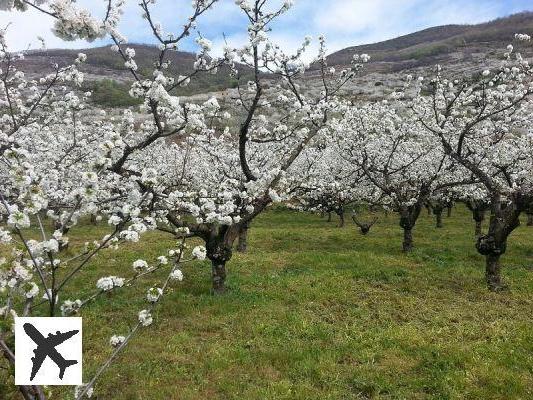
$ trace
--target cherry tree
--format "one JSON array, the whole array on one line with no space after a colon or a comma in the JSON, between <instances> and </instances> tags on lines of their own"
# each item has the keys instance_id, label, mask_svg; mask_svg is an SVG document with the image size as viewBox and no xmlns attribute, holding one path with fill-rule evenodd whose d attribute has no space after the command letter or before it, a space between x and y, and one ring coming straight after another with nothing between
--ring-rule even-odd
<instances>
[{"instance_id":1,"label":"cherry tree","mask_svg":"<svg viewBox=\"0 0 533 400\"><path fill-rule=\"evenodd\" d=\"M299 198L302 210L314 212L318 212L322 215L326 215L330 216L334 212L339 218L339 227L344 227L345 223L345 217L346 207L353 203L349 195L347 188L342 185L337 177L329 176L332 181L328 184L325 182L312 187L312 181L310 187L301 190L301 194ZM330 222L329 216L327 221Z\"/></svg>"},{"instance_id":2,"label":"cherry tree","mask_svg":"<svg viewBox=\"0 0 533 400\"><path fill-rule=\"evenodd\" d=\"M347 179L346 173L343 160L334 153L332 148L327 148L323 150L319 150L319 154L308 162L301 163L302 173L308 176L301 186L295 192L299 207L302 210L327 214L336 213L339 218L339 227L343 227L345 223L345 216L346 208L359 199L356 196L356 180Z\"/></svg>"},{"instance_id":3,"label":"cherry tree","mask_svg":"<svg viewBox=\"0 0 533 400\"><path fill-rule=\"evenodd\" d=\"M501 279L500 257L506 252L508 236L520 225L519 215L527 211L532 199L532 140L529 117L528 100L533 88L531 82L531 66L510 44L500 67L493 70L484 70L471 80L463 78L446 78L440 66L425 88L430 94L425 96L421 91L412 104L412 117L431 135L436 139L439 147L451 161L469 171L488 193L491 215L488 232L478 237L476 246L479 253L486 257L486 281L490 290L499 290L505 287Z\"/></svg>"},{"instance_id":4,"label":"cherry tree","mask_svg":"<svg viewBox=\"0 0 533 400\"><path fill-rule=\"evenodd\" d=\"M349 162L342 157L335 143L331 142L331 137L328 131L324 147L319 149L317 155L307 162L302 162L298 167L301 171L302 176L306 176L302 184L295 192L295 199L300 210L324 213L336 213L340 220L340 227L344 226L346 210L349 206L352 210L352 219L364 235L368 234L371 228L377 221L377 216L367 220L355 210L366 208L372 209L379 204L380 192L370 183L361 169L353 169Z\"/></svg>"},{"instance_id":5,"label":"cherry tree","mask_svg":"<svg viewBox=\"0 0 533 400\"><path fill-rule=\"evenodd\" d=\"M205 243L206 253L212 264L213 293L225 292L226 264L231 258L235 240L249 227L250 223L272 203L289 199L295 187L301 183L301 176L292 172L301 158L310 156L320 141L330 113L334 112L339 102L336 96L341 89L361 68L367 57L356 57L351 68L337 72L327 67L325 41L320 39L320 53L316 62L324 79L324 86L319 94L309 94L300 86L305 70L310 66L302 58L311 41L308 37L294 55L288 55L267 36L273 21L290 9L291 2L264 1L260 2L239 1L238 6L248 21L249 44L239 49L225 48L226 58L247 65L253 72L253 80L243 82L240 75L236 73L239 83L235 96L220 106L219 100L211 99L202 105L207 117L186 129L188 147L175 148L181 155L177 157L184 160L185 169L192 175L190 179L176 181L163 179L164 184L158 190L156 208L167 213L160 229L178 237L200 237ZM236 116L238 123L225 127L229 111ZM162 171L176 167L168 163L154 169ZM265 71L271 74L266 78Z\"/></svg>"},{"instance_id":6,"label":"cherry tree","mask_svg":"<svg viewBox=\"0 0 533 400\"><path fill-rule=\"evenodd\" d=\"M0 101L3 107L0 161L0 234L5 256L0 261L0 349L10 363L14 362L12 323L15 316L68 315L79 313L95 299L103 294L130 286L143 276L165 269L168 275L159 286L148 289L146 297L149 306L139 312L137 325L126 335L114 335L115 350L87 386L78 390L79 396L92 391L95 381L138 329L151 323L151 311L172 280L181 280L182 276L179 266L183 261L184 244L180 241L176 247L158 258L150 265L144 260L135 261L130 277L104 276L75 295L80 297L72 299L62 297L65 292L72 294L71 284L75 282L80 272L90 264L98 254L114 250L124 243L139 241L143 233L156 228L155 217L149 214L141 215L141 210L146 208L152 195L141 190L138 180L112 173L108 168L124 146L120 132L120 125L94 120L92 115L84 115L84 98L79 98L66 84L81 84L82 76L75 65L57 69L54 73L37 80L26 79L24 74L13 67L10 52L4 52L0 62L2 66L2 90ZM106 216L109 225L108 233L82 245L67 248L69 230L95 213ZM19 390L25 399L45 399L43 388L20 386ZM141 175L140 184L149 185L150 181Z\"/></svg>"},{"instance_id":7,"label":"cherry tree","mask_svg":"<svg viewBox=\"0 0 533 400\"><path fill-rule=\"evenodd\" d=\"M443 217L444 210L447 210L447 216L451 218L451 214L457 194L456 188L461 188L466 185L461 185L459 181L454 183L454 176L458 173L453 169L444 172L448 178L448 184L443 187L442 189L432 193L429 198L427 203L428 211L434 215L437 228L444 228Z\"/></svg>"},{"instance_id":8,"label":"cherry tree","mask_svg":"<svg viewBox=\"0 0 533 400\"><path fill-rule=\"evenodd\" d=\"M399 106L387 100L358 107L348 107L343 117L335 121L331 124L339 150L342 156L353 168L362 170L369 182L380 191L382 204L400 214L400 225L404 231L403 250L410 251L413 247L412 231L423 207L433 193L447 185L438 180L444 175L447 165L444 155L438 148L433 138L411 124L402 114Z\"/></svg>"},{"instance_id":9,"label":"cherry tree","mask_svg":"<svg viewBox=\"0 0 533 400\"><path fill-rule=\"evenodd\" d=\"M131 94L145 99L145 107L141 110L143 122L138 129L131 111L126 111L118 121L106 117L104 111L86 110L86 102L91 93L79 94L84 75L77 68L87 58L81 53L73 66L54 66L54 73L30 79L14 65L23 54L13 54L7 50L4 30L0 32L0 177L0 240L7 250L0 263L0 350L9 363L14 363L12 323L15 316L64 315L77 314L99 296L131 286L147 275L163 271L167 272L160 284L146 291L147 306L136 315L136 321L129 333L113 335L110 342L114 349L89 382L76 390L75 397L91 396L96 381L139 329L152 323L152 311L173 281L183 280L180 264L191 260L205 258L205 249L197 247L185 258L185 238L178 239L175 247L151 262L140 259L134 262L130 277L105 276L75 294L78 298L64 298L63 294L68 291L72 296L71 284L98 254L115 250L124 243L139 241L143 233L156 228L161 216L153 209L154 189L159 177L146 166L140 152L153 145L158 146L167 138L199 124L204 114L201 107L180 104L179 99L166 91L187 84L192 77L202 72L214 72L224 61L208 57L206 44L199 40L200 50L192 74L175 79L165 78L161 72L168 67L165 57L166 51L172 49L194 29L196 18L210 8L214 2L194 2L193 12L180 35L161 36L161 53L152 80L142 80L137 73L133 49L123 48L126 40L116 29L124 1L108 1L104 21L94 18L70 0L1 2L2 9L20 9L35 8L56 19L54 33L67 40L78 38L89 39L110 35L116 44L114 48L125 60L125 65L136 79ZM96 214L104 217L109 225L108 233L82 245L68 246L69 240L79 243L72 228ZM25 399L46 399L44 388L20 386L19 390ZM149 1L140 4L151 25L148 8ZM154 24L154 34L163 35L159 29Z\"/></svg>"}]
</instances>

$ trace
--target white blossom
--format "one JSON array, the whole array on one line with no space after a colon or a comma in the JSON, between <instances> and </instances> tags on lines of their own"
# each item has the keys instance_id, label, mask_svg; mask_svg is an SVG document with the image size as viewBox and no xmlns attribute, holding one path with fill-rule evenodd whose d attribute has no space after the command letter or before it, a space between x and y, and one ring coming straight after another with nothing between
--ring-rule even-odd
<instances>
[{"instance_id":1,"label":"white blossom","mask_svg":"<svg viewBox=\"0 0 533 400\"><path fill-rule=\"evenodd\" d=\"M138 315L138 319L141 325L146 327L147 326L151 325L153 321L152 317L149 311L147 310L141 310Z\"/></svg>"},{"instance_id":2,"label":"white blossom","mask_svg":"<svg viewBox=\"0 0 533 400\"><path fill-rule=\"evenodd\" d=\"M171 274L170 277L172 280L183 281L184 276L183 275L182 271L179 269L174 269Z\"/></svg>"},{"instance_id":3,"label":"white blossom","mask_svg":"<svg viewBox=\"0 0 533 400\"><path fill-rule=\"evenodd\" d=\"M112 347L118 347L126 340L125 336L114 335L110 338L110 342L109 342Z\"/></svg>"},{"instance_id":4,"label":"white blossom","mask_svg":"<svg viewBox=\"0 0 533 400\"><path fill-rule=\"evenodd\" d=\"M202 246L197 246L193 249L192 254L193 258L200 260L205 260L207 252L206 253L206 248Z\"/></svg>"}]
</instances>

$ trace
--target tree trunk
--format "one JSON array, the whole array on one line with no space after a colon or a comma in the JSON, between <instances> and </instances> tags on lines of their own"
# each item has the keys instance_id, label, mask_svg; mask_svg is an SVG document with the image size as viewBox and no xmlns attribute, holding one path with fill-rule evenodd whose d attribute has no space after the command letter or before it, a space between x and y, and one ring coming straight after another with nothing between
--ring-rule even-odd
<instances>
[{"instance_id":1,"label":"tree trunk","mask_svg":"<svg viewBox=\"0 0 533 400\"><path fill-rule=\"evenodd\" d=\"M442 211L436 213L436 227L439 228L443 228Z\"/></svg>"},{"instance_id":2,"label":"tree trunk","mask_svg":"<svg viewBox=\"0 0 533 400\"><path fill-rule=\"evenodd\" d=\"M96 226L98 224L97 217L95 214L91 214L90 221L92 225Z\"/></svg>"},{"instance_id":3,"label":"tree trunk","mask_svg":"<svg viewBox=\"0 0 533 400\"><path fill-rule=\"evenodd\" d=\"M241 253L245 253L247 250L247 241L249 226L246 224L239 229L238 243L237 246L237 251Z\"/></svg>"},{"instance_id":4,"label":"tree trunk","mask_svg":"<svg viewBox=\"0 0 533 400\"><path fill-rule=\"evenodd\" d=\"M443 207L438 206L433 208L433 214L435 215L436 219L436 227L439 228L443 228L443 220L442 215L444 210Z\"/></svg>"},{"instance_id":5,"label":"tree trunk","mask_svg":"<svg viewBox=\"0 0 533 400\"><path fill-rule=\"evenodd\" d=\"M475 237L477 238L481 236L482 234L482 225L485 218L485 213L487 212L483 209L479 208L472 208L473 218L475 221Z\"/></svg>"},{"instance_id":6,"label":"tree trunk","mask_svg":"<svg viewBox=\"0 0 533 400\"><path fill-rule=\"evenodd\" d=\"M447 208L447 216L449 219L452 215L453 205L449 205Z\"/></svg>"},{"instance_id":7,"label":"tree trunk","mask_svg":"<svg viewBox=\"0 0 533 400\"><path fill-rule=\"evenodd\" d=\"M328 219L327 217L327 222L332 222L332 213L330 212L327 213Z\"/></svg>"},{"instance_id":8,"label":"tree trunk","mask_svg":"<svg viewBox=\"0 0 533 400\"><path fill-rule=\"evenodd\" d=\"M226 263L232 259L232 252L235 241L239 235L241 226L237 225L232 226L224 226L214 227L206 238L206 244L207 258L212 262L212 289L214 295L223 294L226 290L225 284L226 278Z\"/></svg>"},{"instance_id":9,"label":"tree trunk","mask_svg":"<svg viewBox=\"0 0 533 400\"><path fill-rule=\"evenodd\" d=\"M533 226L533 214L527 214L527 226Z\"/></svg>"},{"instance_id":10,"label":"tree trunk","mask_svg":"<svg viewBox=\"0 0 533 400\"><path fill-rule=\"evenodd\" d=\"M486 279L489 290L494 291L499 291L506 288L501 282L500 265L500 257L506 252L508 236L520 225L520 216L523 204L516 202L512 202L508 204L503 204L499 193L494 193L491 204L491 217L487 234L478 237L476 245L478 252L486 257Z\"/></svg>"},{"instance_id":11,"label":"tree trunk","mask_svg":"<svg viewBox=\"0 0 533 400\"><path fill-rule=\"evenodd\" d=\"M342 211L338 211L337 214L339 217L339 228L340 228L344 227L345 223L345 219L344 212L342 209Z\"/></svg>"},{"instance_id":12,"label":"tree trunk","mask_svg":"<svg viewBox=\"0 0 533 400\"><path fill-rule=\"evenodd\" d=\"M413 229L415 226L421 211L424 204L424 199L422 197L419 201L412 205L407 207L403 207L399 210L400 214L400 225L403 230L403 251L406 252L413 250Z\"/></svg>"},{"instance_id":13,"label":"tree trunk","mask_svg":"<svg viewBox=\"0 0 533 400\"><path fill-rule=\"evenodd\" d=\"M226 262L222 260L212 260L212 287L214 295L224 294L226 290L225 284L226 276L226 270L225 266Z\"/></svg>"},{"instance_id":14,"label":"tree trunk","mask_svg":"<svg viewBox=\"0 0 533 400\"><path fill-rule=\"evenodd\" d=\"M399 210L400 214L400 225L404 232L403 249L404 252L411 252L414 246L413 241L413 236L412 231L415 226L422 209L424 202L419 200L416 204L403 208Z\"/></svg>"},{"instance_id":15,"label":"tree trunk","mask_svg":"<svg viewBox=\"0 0 533 400\"><path fill-rule=\"evenodd\" d=\"M478 237L482 235L482 220L476 220L475 223L475 236Z\"/></svg>"},{"instance_id":16,"label":"tree trunk","mask_svg":"<svg viewBox=\"0 0 533 400\"><path fill-rule=\"evenodd\" d=\"M488 287L490 291L499 291L503 289L505 285L502 285L501 276L500 254L490 254L486 256L486 280Z\"/></svg>"},{"instance_id":17,"label":"tree trunk","mask_svg":"<svg viewBox=\"0 0 533 400\"><path fill-rule=\"evenodd\" d=\"M404 252L411 252L413 249L413 242L412 229L410 228L404 228L404 232L403 249Z\"/></svg>"}]
</instances>

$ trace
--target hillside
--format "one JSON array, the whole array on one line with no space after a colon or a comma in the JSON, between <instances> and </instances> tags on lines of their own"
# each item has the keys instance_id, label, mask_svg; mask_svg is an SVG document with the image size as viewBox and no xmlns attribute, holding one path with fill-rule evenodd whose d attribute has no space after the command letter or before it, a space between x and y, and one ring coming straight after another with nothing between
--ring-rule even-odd
<instances>
[{"instance_id":1,"label":"hillside","mask_svg":"<svg viewBox=\"0 0 533 400\"><path fill-rule=\"evenodd\" d=\"M533 12L524 12L478 25L447 25L426 29L421 31L378 43L351 47L341 50L330 55L328 60L331 65L348 65L353 55L364 53L371 55L374 67L382 71L399 71L404 69L433 64L437 62L443 63L461 60L469 61L477 54L487 54L504 49L509 43L513 42L515 33L533 33Z\"/></svg>"},{"instance_id":2,"label":"hillside","mask_svg":"<svg viewBox=\"0 0 533 400\"><path fill-rule=\"evenodd\" d=\"M351 47L332 53L328 58L329 65L336 66L348 65L354 54L369 53L373 60L365 67L362 79L346 87L349 93L358 98L381 98L402 85L403 76L408 70L410 74L424 73L425 69L438 63L452 69L455 73L467 75L476 72L482 66L491 67L500 60L507 45L513 42L515 33L524 33L533 34L533 12L525 12L477 25L449 25L430 28L393 39L377 43ZM66 65L73 62L80 51L88 55L87 62L81 69L87 74L84 90L92 90L95 103L105 107L122 107L137 104L137 100L130 97L128 91L132 78L129 71L124 67L122 58L107 46L82 50L70 50L62 49L27 52L23 65L25 72L38 74L47 69L51 70L53 64ZM229 76L228 68L221 68L218 74L200 74L187 88L179 88L179 95L186 96L214 92L220 92L236 86L236 80ZM148 45L133 44L140 75L148 77L151 73L153 60L158 57L159 51L156 47ZM195 54L186 52L167 52L168 59L171 63L169 75L174 76L183 75L191 71L195 58ZM313 69L306 74L306 85L309 90L321 90L321 81L318 76L318 71ZM520 45L519 50L528 57L532 55L533 46ZM242 65L239 69L246 82L249 70Z\"/></svg>"},{"instance_id":3,"label":"hillside","mask_svg":"<svg viewBox=\"0 0 533 400\"><path fill-rule=\"evenodd\" d=\"M377 43L351 47L333 53L328 56L328 65L342 67L349 65L353 55L365 53L371 55L371 62L366 64L361 77L345 86L345 92L355 100L378 100L403 87L406 74L425 77L436 64L442 65L451 74L459 76L470 76L477 73L482 69L491 69L499 66L509 43L515 44L518 51L528 58L533 55L533 44L517 43L513 36L517 33L533 34L533 12L524 12L478 25L449 25L430 28L393 39ZM306 84L308 91L322 91L322 84L317 67L306 73Z\"/></svg>"},{"instance_id":4,"label":"hillside","mask_svg":"<svg viewBox=\"0 0 533 400\"><path fill-rule=\"evenodd\" d=\"M52 71L54 63L62 66L71 64L80 52L87 54L87 62L80 68L86 75L86 89L91 90L97 99L102 99L100 103L105 106L130 106L133 99L129 99L127 92L132 79L131 73L124 66L124 62L119 54L111 50L109 46L94 48L77 50L65 49L36 50L26 52L25 57L20 66L29 74L38 74L48 70ZM204 73L197 75L188 87L178 89L181 95L189 95L214 91L219 91L236 86L236 79L230 76L228 67L222 67L216 75ZM171 62L167 73L171 76L185 75L193 71L193 67L196 57L194 53L178 51L168 51L166 60ZM128 46L134 48L136 53L135 59L138 65L138 73L144 77L149 77L153 70L152 61L158 58L160 53L157 47L149 45L133 44ZM248 71L246 66L238 66L239 70L245 77Z\"/></svg>"}]
</instances>

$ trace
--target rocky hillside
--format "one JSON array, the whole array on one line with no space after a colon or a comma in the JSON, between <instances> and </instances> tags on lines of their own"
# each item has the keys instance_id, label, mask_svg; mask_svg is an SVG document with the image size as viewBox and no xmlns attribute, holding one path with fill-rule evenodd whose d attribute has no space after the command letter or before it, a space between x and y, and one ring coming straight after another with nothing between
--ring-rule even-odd
<instances>
[{"instance_id":1,"label":"rocky hillside","mask_svg":"<svg viewBox=\"0 0 533 400\"><path fill-rule=\"evenodd\" d=\"M20 66L27 74L40 74L44 71L52 71L54 63L62 66L71 64L76 58L78 53L82 52L87 55L87 62L80 68L86 75L86 89L93 91L95 98L103 100L99 104L106 106L129 106L132 100L128 98L127 90L132 81L131 73L124 67L124 62L119 54L111 50L109 46L79 50L59 49L29 51L25 53L25 57ZM229 67L222 67L217 75L200 73L187 88L180 88L180 94L189 95L208 92L219 91L236 86L237 80L229 75ZM135 59L138 65L138 72L141 76L148 77L153 71L153 60L159 58L159 51L155 46L132 44L128 46L136 50ZM166 60L170 61L169 76L183 75L192 72L196 57L195 53L168 51ZM250 71L245 67L240 65L239 70L245 80Z\"/></svg>"},{"instance_id":2,"label":"rocky hillside","mask_svg":"<svg viewBox=\"0 0 533 400\"><path fill-rule=\"evenodd\" d=\"M449 25L432 28L378 43L352 47L331 54L328 58L328 63L333 66L348 65L354 54L366 53L371 55L372 61L365 68L363 76L347 89L354 97L371 98L379 98L402 85L402 78L406 73L415 74L422 73L430 66L441 64L459 74L475 73L482 66L491 67L500 60L507 45L513 42L515 33L524 33L533 34L533 12L525 12L478 25ZM100 105L112 107L133 105L137 100L129 98L128 91L131 77L119 55L107 47L81 50L88 55L87 62L82 68L87 77L86 89L93 91L93 100ZM26 52L23 69L30 73L40 73L44 70L51 69L53 64L66 65L73 61L80 50L48 50ZM193 81L189 87L180 89L181 95L203 98L202 93L221 92L236 86L236 80L228 75L228 68L223 68L217 75L203 74ZM168 52L170 63L169 73L175 76L184 74L191 71L195 58L194 53L180 52ZM136 50L136 60L141 75L148 76L152 70L151 61L160 54L157 48L147 45L129 45ZM320 81L317 70L306 73L306 85L309 90L320 90ZM533 43L520 45L519 50L527 56L533 55ZM245 81L251 72L243 66L239 68Z\"/></svg>"},{"instance_id":3,"label":"rocky hillside","mask_svg":"<svg viewBox=\"0 0 533 400\"><path fill-rule=\"evenodd\" d=\"M451 25L436 27L374 44L350 47L334 53L327 58L330 65L339 67L349 65L354 54L366 53L371 55L371 62L366 65L361 77L345 89L354 99L371 100L380 99L403 86L405 75L410 74L414 76L427 76L429 69L438 64L444 67L448 72L458 76L471 76L486 68L494 68L500 64L508 44L513 43L525 57L533 57L533 43L519 43L514 39L515 33L533 34L533 12L525 12L477 25ZM321 83L317 69L307 74L307 90L321 90Z\"/></svg>"},{"instance_id":4,"label":"rocky hillside","mask_svg":"<svg viewBox=\"0 0 533 400\"><path fill-rule=\"evenodd\" d=\"M350 47L334 53L329 56L329 63L333 65L348 65L353 54L364 53L371 55L373 63L373 69L384 72L389 71L396 71L439 63L443 64L456 62L458 58L465 61L471 60L478 54L493 54L506 48L508 44L513 42L515 33L533 33L533 12L525 12L477 25L450 25L431 28L393 39L373 44Z\"/></svg>"}]
</instances>

